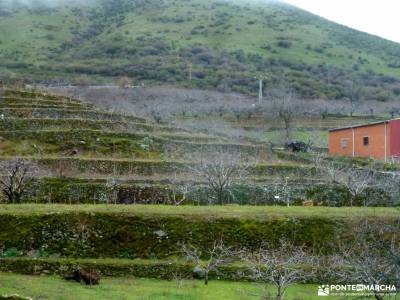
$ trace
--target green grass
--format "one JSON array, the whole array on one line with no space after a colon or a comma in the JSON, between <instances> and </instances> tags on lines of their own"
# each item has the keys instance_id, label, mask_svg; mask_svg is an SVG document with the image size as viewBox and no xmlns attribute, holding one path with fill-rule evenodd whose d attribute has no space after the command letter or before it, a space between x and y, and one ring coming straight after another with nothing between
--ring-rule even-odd
<instances>
[{"instance_id":1,"label":"green grass","mask_svg":"<svg viewBox=\"0 0 400 300\"><path fill-rule=\"evenodd\" d=\"M91 80L106 81L114 80L116 76L128 75L142 81L195 86L201 88L214 89L226 82L231 89L248 93L257 93L256 83L251 81L235 84L235 80L245 81L259 72L258 66L263 65L263 71L270 73L269 88L273 85L284 71L296 91L303 96L325 99L340 97L344 82L337 83L329 79L330 73L334 78L338 70L343 73L339 77L344 80L354 76L360 78L362 73L374 76L385 85L383 75L400 77L400 68L388 64L397 65L400 51L398 44L338 25L290 6L273 3L230 1L202 1L198 0L150 2L138 7L131 7L122 0L116 2L93 0L96 11L90 5L79 7L73 4L48 11L21 9L0 19L0 57L2 76L7 80L27 76L37 80L61 77L66 80L79 81L79 74L93 74ZM201 45L212 56L230 57L224 69L219 68L219 58L205 63L196 55L177 55L183 49L188 49ZM373 91L369 96L387 93L386 98L399 96L392 93L390 84L381 88L378 84L370 84ZM187 82L187 69L186 64L190 60L193 64L194 75L191 83ZM278 43L283 40L289 42L289 47L281 47ZM275 61L274 67L267 67L270 61ZM156 41L164 43L160 48ZM197 71L204 74L197 77ZM316 68L311 73L308 68Z\"/></svg>"},{"instance_id":2,"label":"green grass","mask_svg":"<svg viewBox=\"0 0 400 300\"><path fill-rule=\"evenodd\" d=\"M100 285L91 287L78 284L80 283L66 281L57 276L31 276L0 273L0 294L17 294L43 300L115 300L184 300L224 300L261 299L262 287L251 283L218 281L211 281L207 287L201 281L183 280L178 288L178 281L166 281L151 279L119 278L102 278ZM309 300L320 299L317 295L317 285L296 285L289 288L286 299ZM273 294L275 289L271 286L268 286L268 292ZM340 299L333 297L327 297L327 299Z\"/></svg>"},{"instance_id":3,"label":"green grass","mask_svg":"<svg viewBox=\"0 0 400 300\"><path fill-rule=\"evenodd\" d=\"M148 215L197 217L218 218L245 218L258 219L290 217L331 217L338 218L361 217L375 217L380 216L388 218L393 217L393 218L400 217L400 210L396 208L379 208L371 207L367 208L359 207L343 207L339 208L327 207L301 207L295 206L291 207L271 206L239 206L235 205L217 206L184 206L142 205L121 206L113 205L82 205L32 204L10 205L0 204L0 214L26 215L35 214L63 213L68 212L82 212L128 214L143 216Z\"/></svg>"},{"instance_id":4,"label":"green grass","mask_svg":"<svg viewBox=\"0 0 400 300\"><path fill-rule=\"evenodd\" d=\"M304 141L306 142L311 141L314 143L311 145L318 147L328 147L328 134L327 130L315 130L313 129L307 130L293 130L291 133L291 139L296 140ZM263 136L263 140L274 143L279 145L284 143L285 139L285 132L282 130L275 130L273 131L269 131L265 132Z\"/></svg>"}]
</instances>

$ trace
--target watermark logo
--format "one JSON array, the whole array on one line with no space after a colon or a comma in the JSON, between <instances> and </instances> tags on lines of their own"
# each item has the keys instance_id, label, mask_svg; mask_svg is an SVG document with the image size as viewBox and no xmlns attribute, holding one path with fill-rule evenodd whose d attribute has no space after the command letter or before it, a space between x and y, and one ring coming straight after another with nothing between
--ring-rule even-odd
<instances>
[{"instance_id":1,"label":"watermark logo","mask_svg":"<svg viewBox=\"0 0 400 300\"><path fill-rule=\"evenodd\" d=\"M329 296L330 292L330 290L329 285L321 285L319 286L318 287L318 296Z\"/></svg>"},{"instance_id":2,"label":"watermark logo","mask_svg":"<svg viewBox=\"0 0 400 300\"><path fill-rule=\"evenodd\" d=\"M395 295L397 291L395 285L383 285L373 284L369 285L365 284L347 284L343 285L333 284L329 285L325 284L326 285L319 285L317 295L320 296L366 296L374 294L391 295Z\"/></svg>"}]
</instances>

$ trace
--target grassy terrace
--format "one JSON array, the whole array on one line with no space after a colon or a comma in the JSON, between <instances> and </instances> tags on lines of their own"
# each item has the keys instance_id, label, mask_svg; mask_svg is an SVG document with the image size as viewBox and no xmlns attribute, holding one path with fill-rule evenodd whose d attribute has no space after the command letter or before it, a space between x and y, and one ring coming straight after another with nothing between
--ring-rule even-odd
<instances>
[{"instance_id":1,"label":"grassy terrace","mask_svg":"<svg viewBox=\"0 0 400 300\"><path fill-rule=\"evenodd\" d=\"M126 174L146 175L146 176L176 172L176 170L187 170L187 168L193 166L196 161L180 160L168 160L150 159L144 159L140 158L136 159L125 159L110 157L105 158L69 157L62 157L54 155L45 157L25 156L20 157L34 162L46 169L55 170L59 167L61 163L65 171L73 172L81 174L91 173L97 175L112 174L116 172L121 175ZM296 177L314 177L315 173L315 168L308 166L292 162L286 163L275 162L258 164L249 170L252 176L263 176L288 175ZM5 160L13 156L1 156L0 160Z\"/></svg>"},{"instance_id":2,"label":"grassy terrace","mask_svg":"<svg viewBox=\"0 0 400 300\"><path fill-rule=\"evenodd\" d=\"M75 129L78 128L84 129L105 130L103 129L114 130L116 129L121 130L141 130L153 132L153 131L162 132L178 132L184 134L192 135L195 134L183 129L163 125L159 125L148 123L142 123L127 121L91 120L87 119L67 118L27 118L23 119L17 118L8 118L8 119L0 121L0 130L4 131L15 130L41 130L49 128L53 129L56 128L66 129L71 128Z\"/></svg>"},{"instance_id":3,"label":"grassy terrace","mask_svg":"<svg viewBox=\"0 0 400 300\"><path fill-rule=\"evenodd\" d=\"M47 130L39 131L35 130L13 131L0 131L1 135L9 139L31 138L40 141L45 142L58 137L58 139L70 139L74 138L79 139L99 137L109 138L120 139L124 138L133 140L148 137L148 134L129 133L117 132L113 131L97 130L88 129L66 130L62 129L58 130ZM190 142L191 140L203 142L213 142L218 145L219 144L214 141L218 138L201 135L180 135L168 133L162 133L161 136L170 139L183 140L183 141L187 140Z\"/></svg>"},{"instance_id":4,"label":"grassy terrace","mask_svg":"<svg viewBox=\"0 0 400 300\"><path fill-rule=\"evenodd\" d=\"M97 120L128 121L147 123L146 119L138 117L132 116L124 116L117 114L115 114L96 109L96 110L83 107L71 109L65 108L60 106L57 108L37 108L31 107L26 109L7 107L1 107L0 111L6 115L6 117L15 116L21 116L21 109L23 114L25 113L24 117L43 117L64 118L69 117L91 119ZM29 111L30 115L26 115Z\"/></svg>"},{"instance_id":5,"label":"grassy terrace","mask_svg":"<svg viewBox=\"0 0 400 300\"><path fill-rule=\"evenodd\" d=\"M124 185L141 184L151 183L152 184L166 184L179 182L183 183L187 182L202 183L208 182L204 179L193 176L193 177L187 176L190 175L182 171L173 178L168 174L157 174L154 176L141 176L139 177L135 175L120 175L119 177L123 182ZM105 184L109 176L102 174L85 174L82 177L80 173L79 175L72 177L54 178L56 177L38 177L36 180L45 184L50 184L54 182L66 184L74 183L79 184ZM289 177L288 182L292 184L300 184L311 183L315 184L325 182L319 178ZM263 184L261 183L276 182L276 176L250 176L246 179Z\"/></svg>"},{"instance_id":6,"label":"grassy terrace","mask_svg":"<svg viewBox=\"0 0 400 300\"><path fill-rule=\"evenodd\" d=\"M274 247L279 247L277 242L280 238L295 236L297 245L305 245L308 250L322 255L334 253L338 246L338 241L350 241L356 224L368 220L394 224L400 220L400 213L397 209L383 208L363 208L281 207L219 206L184 206L122 205L118 206L106 205L38 205L0 205L0 244L4 244L6 249L15 248L25 254L29 252L34 244L35 249L46 249L47 253L69 258L125 258L162 259L177 255L180 251L179 243L183 241L194 243L203 251L212 244L215 239L222 238L227 245L254 250L261 246L262 241L270 241ZM155 232L161 230L167 234L167 238L160 238ZM85 240L81 239L83 227L85 230Z\"/></svg>"},{"instance_id":7,"label":"grassy terrace","mask_svg":"<svg viewBox=\"0 0 400 300\"><path fill-rule=\"evenodd\" d=\"M120 206L112 205L82 205L32 204L6 205L2 204L0 207L0 215L4 215L8 214L15 215L25 215L38 214L36 215L63 213L102 213L125 214L144 216L148 215L169 216L177 216L213 218L238 218L255 219L259 220L271 218L294 217L321 217L328 218L371 217L400 218L400 209L394 208L379 208L371 207L367 208L355 207L343 207L339 208L327 207L300 207L262 206L263 207L229 205L225 206L181 206L143 205Z\"/></svg>"},{"instance_id":8,"label":"grassy terrace","mask_svg":"<svg viewBox=\"0 0 400 300\"><path fill-rule=\"evenodd\" d=\"M13 105L25 105L29 106L44 105L55 105L63 107L78 107L95 108L93 104L81 102L76 100L72 101L54 100L30 98L0 98L0 105L2 106Z\"/></svg>"}]
</instances>

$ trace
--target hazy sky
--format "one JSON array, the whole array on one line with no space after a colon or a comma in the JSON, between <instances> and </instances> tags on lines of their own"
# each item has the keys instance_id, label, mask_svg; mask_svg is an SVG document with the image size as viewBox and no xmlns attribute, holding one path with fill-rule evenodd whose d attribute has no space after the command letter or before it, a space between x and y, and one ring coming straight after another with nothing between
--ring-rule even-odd
<instances>
[{"instance_id":1,"label":"hazy sky","mask_svg":"<svg viewBox=\"0 0 400 300\"><path fill-rule=\"evenodd\" d=\"M295 5L325 18L350 27L395 41L400 42L400 0L311 0L283 0L286 2Z\"/></svg>"}]
</instances>

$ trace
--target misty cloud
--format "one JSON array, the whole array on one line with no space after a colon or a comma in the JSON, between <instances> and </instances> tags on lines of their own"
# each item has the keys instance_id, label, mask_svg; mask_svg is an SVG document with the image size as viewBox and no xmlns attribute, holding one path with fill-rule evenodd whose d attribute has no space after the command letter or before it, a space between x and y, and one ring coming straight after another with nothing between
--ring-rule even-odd
<instances>
[{"instance_id":1,"label":"misty cloud","mask_svg":"<svg viewBox=\"0 0 400 300\"><path fill-rule=\"evenodd\" d=\"M95 1L93 0L0 0L0 7L6 8L23 7L29 7L27 8L45 6L50 7L54 7L62 5L67 5L71 4L72 5L93 3Z\"/></svg>"}]
</instances>

